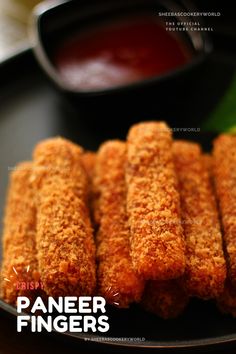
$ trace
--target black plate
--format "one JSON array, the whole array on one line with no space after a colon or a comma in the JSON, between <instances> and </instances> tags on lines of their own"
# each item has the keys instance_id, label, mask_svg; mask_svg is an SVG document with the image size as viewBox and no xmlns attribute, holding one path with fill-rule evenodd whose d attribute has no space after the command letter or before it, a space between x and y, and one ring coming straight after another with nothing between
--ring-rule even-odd
<instances>
[{"instance_id":1,"label":"black plate","mask_svg":"<svg viewBox=\"0 0 236 354\"><path fill-rule=\"evenodd\" d=\"M124 137L125 133L131 122L125 121L114 122L108 127L99 125L99 118L94 115L93 119L88 121L61 98L50 86L37 66L30 51L16 57L0 66L1 83L0 90L0 173L1 177L0 190L0 212L2 217L9 170L19 161L31 158L31 152L35 144L40 140L50 136L61 135L77 142L89 149L96 149L99 143L105 139L116 137ZM104 337L102 343L99 336L74 334L57 335L78 340L88 339L108 346L129 347L137 347L145 349L154 349L177 351L181 348L185 348L188 352L198 349L204 349L229 344L236 343L236 319L220 314L213 302L202 302L193 299L184 314L177 319L165 321L143 311L137 305L128 310L120 310L113 308L108 309L111 330ZM223 91L221 87L227 87L225 78L233 69L228 63L213 61L210 69L219 72L219 68L225 67L225 77L218 75L215 82L219 85L215 89L218 93L215 98L216 102ZM205 149L209 149L212 135L193 132L183 135L188 139L192 139L203 143ZM0 308L9 313L15 315L15 309L0 300ZM201 107L197 108L200 115L211 108L214 102L207 103L207 99ZM190 127L185 119L185 126L175 123L174 127ZM194 108L189 106L189 111L185 110L186 118ZM177 133L178 138L184 134ZM124 340L124 338L137 338L133 339Z\"/></svg>"}]
</instances>

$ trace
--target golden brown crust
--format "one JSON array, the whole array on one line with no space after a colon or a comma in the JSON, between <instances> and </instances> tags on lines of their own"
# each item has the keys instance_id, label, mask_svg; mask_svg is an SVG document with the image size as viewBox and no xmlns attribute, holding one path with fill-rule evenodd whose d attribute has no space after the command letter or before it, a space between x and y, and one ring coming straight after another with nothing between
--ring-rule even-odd
<instances>
[{"instance_id":1,"label":"golden brown crust","mask_svg":"<svg viewBox=\"0 0 236 354\"><path fill-rule=\"evenodd\" d=\"M200 146L197 144L184 141L176 141L173 145L173 150L174 158L179 184L179 188L181 200L181 211L186 243L186 268L184 278L190 295L201 297L206 299L218 296L223 291L224 283L226 276L226 268L222 245L222 238L215 199L211 183L210 182L209 172L206 168Z\"/></svg>"},{"instance_id":2,"label":"golden brown crust","mask_svg":"<svg viewBox=\"0 0 236 354\"><path fill-rule=\"evenodd\" d=\"M95 152L87 151L81 155L81 161L89 180L89 203L91 215L94 227L97 227L97 225L99 221L99 204L98 206L99 198L99 193L96 189L96 188L94 184L94 176L96 161L97 155Z\"/></svg>"},{"instance_id":3,"label":"golden brown crust","mask_svg":"<svg viewBox=\"0 0 236 354\"><path fill-rule=\"evenodd\" d=\"M133 270L130 254L129 231L126 208L126 190L125 175L126 153L126 143L119 141L108 141L100 147L97 158L95 184L100 194L99 203L99 228L97 236L98 281L99 293L106 298L107 302L115 305L119 307L128 307L130 303L140 301L144 286L144 283Z\"/></svg>"},{"instance_id":4,"label":"golden brown crust","mask_svg":"<svg viewBox=\"0 0 236 354\"><path fill-rule=\"evenodd\" d=\"M223 234L226 252L229 279L236 287L236 136L222 134L214 142L213 154L214 160L214 173L217 196L219 203L223 229L224 233Z\"/></svg>"},{"instance_id":5,"label":"golden brown crust","mask_svg":"<svg viewBox=\"0 0 236 354\"><path fill-rule=\"evenodd\" d=\"M30 298L36 296L35 291L23 290L17 290L16 282L21 282L20 289L23 282L39 281L38 265L36 256L35 235L36 210L34 203L33 192L29 181L32 170L32 162L24 162L17 165L15 169L11 174L10 182L5 212L3 238L2 286L1 287L2 297L5 301L14 305L16 304L17 296L27 296Z\"/></svg>"},{"instance_id":6,"label":"golden brown crust","mask_svg":"<svg viewBox=\"0 0 236 354\"><path fill-rule=\"evenodd\" d=\"M143 308L149 312L153 313L165 319L175 318L181 314L186 307L188 303L189 299L188 295L185 289L182 285L182 281L178 279L171 279L173 280L161 281L148 281L146 285L142 300L142 304Z\"/></svg>"},{"instance_id":7,"label":"golden brown crust","mask_svg":"<svg viewBox=\"0 0 236 354\"><path fill-rule=\"evenodd\" d=\"M148 122L135 125L130 129L128 136L128 161L126 177L128 190L127 201L127 207L131 232L131 252L134 269L142 276L146 279L161 280L165 280L177 277L183 274L185 266L185 251L183 235L180 219L180 207L179 194L177 190L177 181L174 169L172 154L172 139L170 130L165 123L159 122Z\"/></svg>"},{"instance_id":8,"label":"golden brown crust","mask_svg":"<svg viewBox=\"0 0 236 354\"><path fill-rule=\"evenodd\" d=\"M88 179L89 177L89 182L92 181L93 178L96 161L96 153L91 151L85 151L81 156L81 161L86 173L87 173Z\"/></svg>"},{"instance_id":9,"label":"golden brown crust","mask_svg":"<svg viewBox=\"0 0 236 354\"><path fill-rule=\"evenodd\" d=\"M36 192L37 206L38 210L37 223L37 244L39 268L44 287L48 295L58 297L56 296L72 295L76 296L93 294L96 282L95 255L95 247L87 203L88 191L88 184L87 177L81 164L81 149L74 144L64 139L58 138L54 138L42 142L36 146L34 153L34 170L32 178L32 182Z\"/></svg>"},{"instance_id":10,"label":"golden brown crust","mask_svg":"<svg viewBox=\"0 0 236 354\"><path fill-rule=\"evenodd\" d=\"M204 153L203 156L203 160L204 166L208 173L212 184L213 180L212 182L213 174L213 158L211 154Z\"/></svg>"}]
</instances>

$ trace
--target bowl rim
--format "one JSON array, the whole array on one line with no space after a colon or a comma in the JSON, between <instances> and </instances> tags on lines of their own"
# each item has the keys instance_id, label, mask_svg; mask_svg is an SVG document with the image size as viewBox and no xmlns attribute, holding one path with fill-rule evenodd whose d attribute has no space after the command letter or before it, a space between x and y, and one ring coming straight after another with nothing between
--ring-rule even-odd
<instances>
[{"instance_id":1,"label":"bowl rim","mask_svg":"<svg viewBox=\"0 0 236 354\"><path fill-rule=\"evenodd\" d=\"M201 49L191 60L191 61L178 68L169 71L163 74L141 79L137 81L122 85L119 85L101 89L83 90L72 86L66 83L66 81L62 79L59 73L51 61L49 56L47 55L41 35L41 22L43 17L47 14L62 6L68 6L69 3L78 2L73 0L55 0L48 2L44 2L36 6L33 12L29 28L29 35L35 57L38 62L48 77L61 91L83 97L103 96L116 93L127 92L166 82L171 79L176 78L187 72L198 65L203 62L212 51L213 47L208 35L206 33L198 32L198 34L201 39ZM156 0L159 4L168 10L183 10L184 8L179 6L179 4L175 4L174 0L167 0L164 4L163 0ZM188 34L190 41L194 47L193 39L189 33L181 32L184 35ZM177 8L173 8L173 6L177 6Z\"/></svg>"}]
</instances>

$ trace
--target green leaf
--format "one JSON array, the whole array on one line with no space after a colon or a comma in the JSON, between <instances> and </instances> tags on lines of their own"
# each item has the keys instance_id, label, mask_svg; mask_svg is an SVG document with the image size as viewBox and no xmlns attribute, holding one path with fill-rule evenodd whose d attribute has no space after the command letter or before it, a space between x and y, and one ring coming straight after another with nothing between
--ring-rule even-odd
<instances>
[{"instance_id":1,"label":"green leaf","mask_svg":"<svg viewBox=\"0 0 236 354\"><path fill-rule=\"evenodd\" d=\"M233 79L229 88L224 96L210 116L203 125L202 127L204 130L221 132L222 131L236 132L236 74Z\"/></svg>"}]
</instances>

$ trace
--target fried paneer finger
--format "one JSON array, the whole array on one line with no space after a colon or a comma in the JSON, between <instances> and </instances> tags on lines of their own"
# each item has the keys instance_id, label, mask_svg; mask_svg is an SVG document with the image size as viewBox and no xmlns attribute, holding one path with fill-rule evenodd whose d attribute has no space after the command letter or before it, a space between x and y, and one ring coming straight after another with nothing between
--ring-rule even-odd
<instances>
[{"instance_id":1,"label":"fried paneer finger","mask_svg":"<svg viewBox=\"0 0 236 354\"><path fill-rule=\"evenodd\" d=\"M233 285L236 286L236 136L228 135L221 135L214 141L213 154L214 174L217 197L219 202L220 211L223 229L223 235L225 247L228 266L228 276Z\"/></svg>"},{"instance_id":2,"label":"fried paneer finger","mask_svg":"<svg viewBox=\"0 0 236 354\"><path fill-rule=\"evenodd\" d=\"M3 253L2 272L1 297L7 302L14 305L16 304L17 296L27 296L31 298L35 295L33 290L22 289L22 284L28 282L34 282L39 284L39 275L36 254L35 236L36 232L36 211L34 203L34 198L33 191L30 184L30 177L32 170L32 162L24 162L17 165L15 169L11 174L5 213L3 236Z\"/></svg>"},{"instance_id":3,"label":"fried paneer finger","mask_svg":"<svg viewBox=\"0 0 236 354\"><path fill-rule=\"evenodd\" d=\"M97 158L95 182L97 190L100 192L99 207L99 212L100 218L97 239L98 279L98 290L100 294L106 298L107 302L123 308L128 307L130 303L140 301L144 286L144 281L134 272L130 255L129 232L128 222L126 208L126 189L125 176L126 154L126 143L119 141L108 141L101 146L98 152Z\"/></svg>"},{"instance_id":4,"label":"fried paneer finger","mask_svg":"<svg viewBox=\"0 0 236 354\"><path fill-rule=\"evenodd\" d=\"M91 214L91 216L94 226L98 226L97 225L99 221L99 208L98 204L99 198L99 193L96 189L94 183L94 177L96 161L96 153L94 152L89 151L84 153L83 153L81 157L82 164L88 177L89 183L89 203Z\"/></svg>"},{"instance_id":5,"label":"fried paneer finger","mask_svg":"<svg viewBox=\"0 0 236 354\"><path fill-rule=\"evenodd\" d=\"M213 159L212 155L205 153L203 155L203 161L205 168L208 172L210 179L213 182L211 183L215 182L213 180Z\"/></svg>"},{"instance_id":6,"label":"fried paneer finger","mask_svg":"<svg viewBox=\"0 0 236 354\"><path fill-rule=\"evenodd\" d=\"M181 202L182 221L185 235L186 245L186 268L184 277L187 289L190 295L200 297L205 299L217 297L223 291L224 283L226 276L226 266L223 252L222 239L216 203L209 175L209 171L206 167L200 145L185 141L176 141L173 145L174 160L178 179Z\"/></svg>"},{"instance_id":7,"label":"fried paneer finger","mask_svg":"<svg viewBox=\"0 0 236 354\"><path fill-rule=\"evenodd\" d=\"M180 219L180 205L179 194L177 188L177 180L174 168L172 153L172 139L170 130L165 123L159 122L147 122L134 125L130 130L128 136L128 160L126 176L127 187L128 191L127 196L127 206L131 235L130 239L131 247L131 254L134 268L137 273L145 279L160 280L168 280L182 275L185 268L185 248L183 234Z\"/></svg>"},{"instance_id":8,"label":"fried paneer finger","mask_svg":"<svg viewBox=\"0 0 236 354\"><path fill-rule=\"evenodd\" d=\"M181 280L177 279L171 279L173 280L161 281L148 281L146 285L142 300L142 307L149 312L153 313L165 319L175 318L181 314L188 304L189 298L185 288L184 288Z\"/></svg>"},{"instance_id":9,"label":"fried paneer finger","mask_svg":"<svg viewBox=\"0 0 236 354\"><path fill-rule=\"evenodd\" d=\"M91 151L85 151L81 156L81 161L90 182L93 178L96 161L96 153Z\"/></svg>"},{"instance_id":10,"label":"fried paneer finger","mask_svg":"<svg viewBox=\"0 0 236 354\"><path fill-rule=\"evenodd\" d=\"M87 177L81 163L81 149L74 144L64 139L58 138L54 138L42 142L37 145L34 152L34 171L32 181L35 189L37 200L37 244L39 268L45 291L51 296L67 296L72 295L77 296L93 294L96 283L95 254L95 248L88 207L88 182Z\"/></svg>"}]
</instances>

